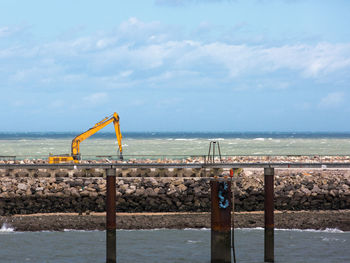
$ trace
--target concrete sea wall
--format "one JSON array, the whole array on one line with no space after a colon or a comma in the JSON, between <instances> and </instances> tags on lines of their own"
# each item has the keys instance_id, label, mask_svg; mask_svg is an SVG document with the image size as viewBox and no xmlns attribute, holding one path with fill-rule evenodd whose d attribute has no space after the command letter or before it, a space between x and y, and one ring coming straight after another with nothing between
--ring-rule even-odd
<instances>
[{"instance_id":1,"label":"concrete sea wall","mask_svg":"<svg viewBox=\"0 0 350 263\"><path fill-rule=\"evenodd\" d=\"M23 169L9 170L1 169L0 174L0 215L23 214L55 212L69 212L104 211L106 186L104 170L97 169L83 170L51 170L43 169L29 170ZM117 200L117 211L134 212L149 211L156 212L179 211L210 211L210 200L209 177L204 177L213 174L221 174L221 170L179 169L126 169L117 171L117 184L116 188ZM275 208L279 210L311 210L350 209L350 170L344 169L333 170L329 169L275 169ZM236 181L235 194L235 210L240 211L250 211L263 210L264 195L263 188L263 169L244 169Z\"/></svg>"}]
</instances>

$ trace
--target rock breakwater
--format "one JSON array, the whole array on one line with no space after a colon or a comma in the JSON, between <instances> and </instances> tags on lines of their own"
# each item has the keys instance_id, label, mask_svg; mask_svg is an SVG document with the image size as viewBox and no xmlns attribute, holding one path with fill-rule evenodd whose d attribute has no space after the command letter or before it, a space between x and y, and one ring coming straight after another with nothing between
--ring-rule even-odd
<instances>
[{"instance_id":1,"label":"rock breakwater","mask_svg":"<svg viewBox=\"0 0 350 263\"><path fill-rule=\"evenodd\" d=\"M0 174L0 215L24 214L58 212L82 212L92 211L101 212L105 210L105 199L106 185L103 171L95 170L93 172L57 170L51 172L44 170L31 174L26 171L14 171L10 174L6 171ZM154 177L144 177L147 172L143 174L126 174L124 178L122 171L117 179L116 193L117 197L117 211L126 212L178 212L182 211L205 212L210 210L210 199L209 178L199 177L188 177L183 173L178 177L161 177L154 170ZM311 169L307 170L299 169L276 169L275 176L275 208L279 210L319 210L350 209L350 170L344 169ZM236 181L235 194L235 211L254 211L263 210L264 195L263 188L263 169L244 169ZM191 170L189 174L194 175Z\"/></svg>"}]
</instances>

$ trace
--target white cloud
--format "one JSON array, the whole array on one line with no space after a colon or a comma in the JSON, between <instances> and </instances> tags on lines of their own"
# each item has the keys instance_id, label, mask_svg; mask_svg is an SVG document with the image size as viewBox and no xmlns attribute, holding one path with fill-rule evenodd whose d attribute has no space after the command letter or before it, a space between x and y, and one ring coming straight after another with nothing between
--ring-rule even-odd
<instances>
[{"instance_id":1,"label":"white cloud","mask_svg":"<svg viewBox=\"0 0 350 263\"><path fill-rule=\"evenodd\" d=\"M0 85L11 84L11 88L24 83L36 89L55 89L63 86L78 89L89 86L96 88L128 87L139 86L146 82L151 86L166 86L161 82L165 80L171 83L177 83L180 74L183 86L205 82L215 86L223 82L235 82L234 86L240 86L248 79L254 79L263 88L275 87L281 89L292 87L288 78L277 80L273 77L283 71L300 80L306 80L334 83L340 73L346 77L350 71L350 43L329 43L284 45L279 46L257 45L242 43L234 44L222 41L208 42L190 39L181 39L178 35L156 21L148 23L141 21L136 18L130 18L116 28L113 32L105 33L98 33L70 39L43 43L39 45L23 43L0 48ZM270 82L265 81L270 78Z\"/></svg>"},{"instance_id":2,"label":"white cloud","mask_svg":"<svg viewBox=\"0 0 350 263\"><path fill-rule=\"evenodd\" d=\"M335 108L342 105L344 101L344 93L340 92L332 92L334 93L329 93L328 95L321 99L320 104L319 102L319 107L324 108Z\"/></svg>"},{"instance_id":3,"label":"white cloud","mask_svg":"<svg viewBox=\"0 0 350 263\"><path fill-rule=\"evenodd\" d=\"M236 77L242 74L255 72L264 74L267 72L272 72L283 69L301 72L305 78L316 78L328 75L338 70L346 68L350 68L350 44L319 44L315 46L307 45L294 45L268 48L262 46L232 45L225 43L215 42L217 43L204 44L198 43L197 48L187 53L181 58L186 64L190 64L200 60L214 62L220 65L224 65L228 71L231 77Z\"/></svg>"},{"instance_id":4,"label":"white cloud","mask_svg":"<svg viewBox=\"0 0 350 263\"><path fill-rule=\"evenodd\" d=\"M160 23L155 21L156 22L150 22L148 23L141 21L135 17L131 17L126 21L121 23L119 27L119 30L123 32L130 32L130 30L145 30L149 32L151 30L157 29L160 27Z\"/></svg>"},{"instance_id":5,"label":"white cloud","mask_svg":"<svg viewBox=\"0 0 350 263\"><path fill-rule=\"evenodd\" d=\"M1 27L0 30L0 37L4 37L9 35L11 32L10 28L8 27Z\"/></svg>"},{"instance_id":6,"label":"white cloud","mask_svg":"<svg viewBox=\"0 0 350 263\"><path fill-rule=\"evenodd\" d=\"M119 76L122 78L126 78L130 76L132 76L130 75L134 72L131 70L128 70L120 72Z\"/></svg>"},{"instance_id":7,"label":"white cloud","mask_svg":"<svg viewBox=\"0 0 350 263\"><path fill-rule=\"evenodd\" d=\"M13 27L7 26L2 26L4 27L0 27L0 38L8 37L16 34L22 31L23 29L24 31L24 27L16 26L11 26Z\"/></svg>"},{"instance_id":8,"label":"white cloud","mask_svg":"<svg viewBox=\"0 0 350 263\"><path fill-rule=\"evenodd\" d=\"M96 48L105 48L111 45L116 41L113 39L103 38L105 39L101 39L97 40L96 46L98 47Z\"/></svg>"},{"instance_id":9,"label":"white cloud","mask_svg":"<svg viewBox=\"0 0 350 263\"><path fill-rule=\"evenodd\" d=\"M171 38L171 34L173 34L175 30L172 30L167 26L162 25L160 22L156 21L148 22L144 22L134 17L130 17L127 21L122 22L113 33L112 37L115 38L122 43L123 42L131 43L133 44L137 43L144 44L148 42L153 43L164 41L167 39Z\"/></svg>"}]
</instances>

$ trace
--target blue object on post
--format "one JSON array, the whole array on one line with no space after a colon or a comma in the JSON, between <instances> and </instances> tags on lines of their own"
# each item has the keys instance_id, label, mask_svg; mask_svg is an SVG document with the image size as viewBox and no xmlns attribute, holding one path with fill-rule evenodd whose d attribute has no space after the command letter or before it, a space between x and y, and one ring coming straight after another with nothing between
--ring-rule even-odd
<instances>
[{"instance_id":1,"label":"blue object on post","mask_svg":"<svg viewBox=\"0 0 350 263\"><path fill-rule=\"evenodd\" d=\"M229 207L228 192L228 186L227 182L220 182L219 185L218 198L219 196L219 207L223 209L225 209Z\"/></svg>"}]
</instances>

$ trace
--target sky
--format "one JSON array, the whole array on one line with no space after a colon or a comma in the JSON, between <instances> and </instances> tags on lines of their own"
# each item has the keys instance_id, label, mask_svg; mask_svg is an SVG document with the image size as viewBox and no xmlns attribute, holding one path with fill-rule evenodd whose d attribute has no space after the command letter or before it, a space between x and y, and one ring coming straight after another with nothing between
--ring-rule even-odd
<instances>
[{"instance_id":1,"label":"sky","mask_svg":"<svg viewBox=\"0 0 350 263\"><path fill-rule=\"evenodd\" d=\"M350 132L350 16L350 1L302 0L196 0L92 1L0 0L0 132L55 131L84 131L106 116L116 112L120 115L121 131L220 131L224 132L245 131L323 131ZM111 126L105 131L113 131Z\"/></svg>"}]
</instances>

